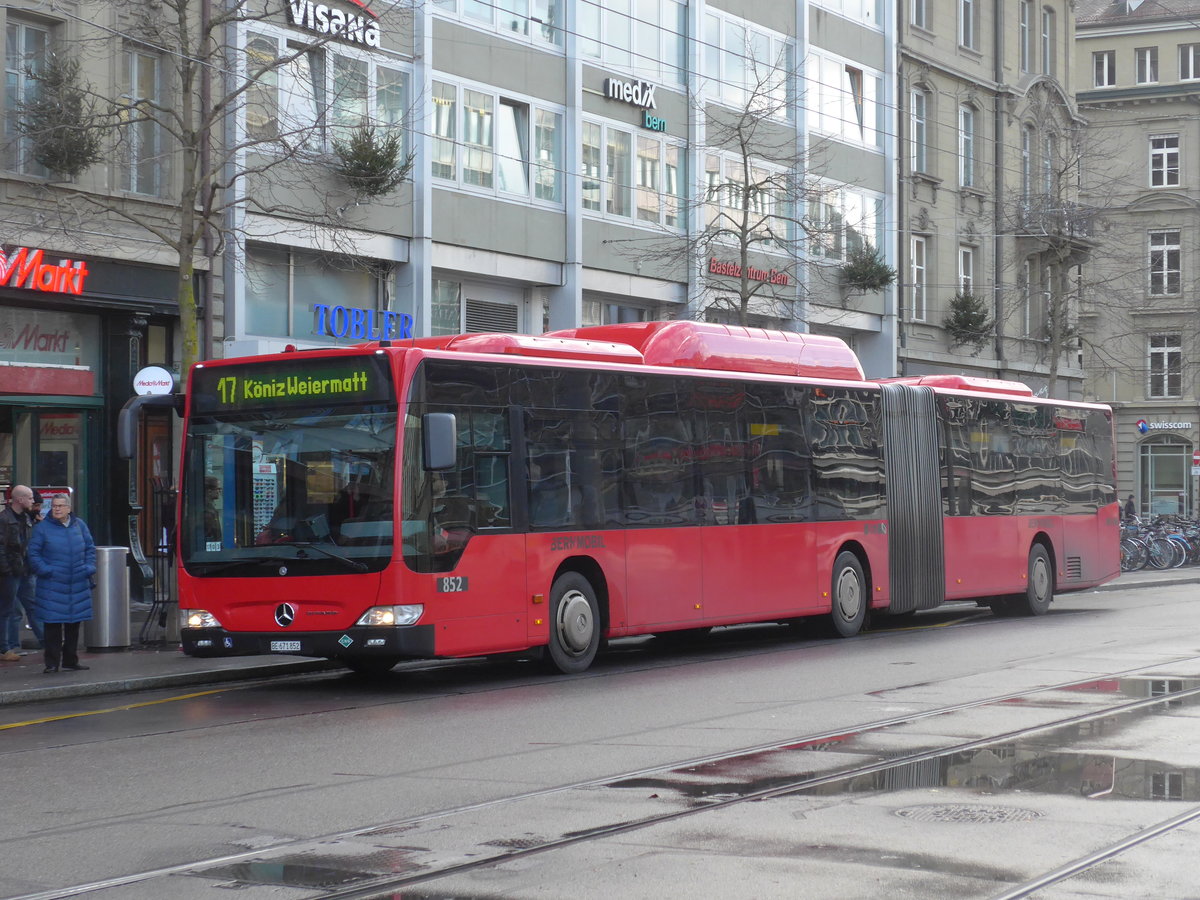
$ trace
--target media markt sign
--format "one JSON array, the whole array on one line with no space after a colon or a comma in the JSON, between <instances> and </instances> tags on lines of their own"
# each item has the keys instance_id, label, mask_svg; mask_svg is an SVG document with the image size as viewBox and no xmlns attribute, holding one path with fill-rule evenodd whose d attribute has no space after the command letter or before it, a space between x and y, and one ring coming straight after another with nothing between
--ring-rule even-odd
<instances>
[{"instance_id":1,"label":"media markt sign","mask_svg":"<svg viewBox=\"0 0 1200 900\"><path fill-rule=\"evenodd\" d=\"M346 0L362 9L362 14L355 14L324 3L317 3L312 0L289 0L290 17L292 24L322 35L327 35L353 43L363 44L373 48L379 48L381 35L376 13L367 7L365 0Z\"/></svg>"},{"instance_id":2,"label":"media markt sign","mask_svg":"<svg viewBox=\"0 0 1200 900\"><path fill-rule=\"evenodd\" d=\"M169 394L174 390L175 384L174 376L167 370L158 366L147 366L137 372L133 380L133 387L136 395L148 395Z\"/></svg>"}]
</instances>

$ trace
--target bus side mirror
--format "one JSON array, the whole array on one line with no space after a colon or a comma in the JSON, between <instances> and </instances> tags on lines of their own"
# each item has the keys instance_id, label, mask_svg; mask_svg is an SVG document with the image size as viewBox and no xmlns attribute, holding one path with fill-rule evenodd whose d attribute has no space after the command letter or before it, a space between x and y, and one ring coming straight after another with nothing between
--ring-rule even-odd
<instances>
[{"instance_id":1,"label":"bus side mirror","mask_svg":"<svg viewBox=\"0 0 1200 900\"><path fill-rule=\"evenodd\" d=\"M453 468L456 463L457 440L455 415L451 413L426 413L422 419L424 468L428 470L441 470Z\"/></svg>"}]
</instances>

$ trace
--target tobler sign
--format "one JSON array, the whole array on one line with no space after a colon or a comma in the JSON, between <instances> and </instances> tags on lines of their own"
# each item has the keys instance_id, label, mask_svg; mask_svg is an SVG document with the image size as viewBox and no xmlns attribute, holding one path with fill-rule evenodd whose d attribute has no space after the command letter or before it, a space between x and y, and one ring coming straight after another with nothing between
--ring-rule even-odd
<instances>
[{"instance_id":1,"label":"tobler sign","mask_svg":"<svg viewBox=\"0 0 1200 900\"><path fill-rule=\"evenodd\" d=\"M332 5L305 0L289 0L290 19L292 24L323 35L379 49L381 37L377 14L368 8L365 0L346 0L361 9L361 13L349 12Z\"/></svg>"}]
</instances>

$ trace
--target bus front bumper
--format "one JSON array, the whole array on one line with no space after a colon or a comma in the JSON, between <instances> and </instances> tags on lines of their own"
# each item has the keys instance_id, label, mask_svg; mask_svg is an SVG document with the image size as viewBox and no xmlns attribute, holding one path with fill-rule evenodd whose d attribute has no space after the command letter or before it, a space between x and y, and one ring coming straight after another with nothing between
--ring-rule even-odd
<instances>
[{"instance_id":1,"label":"bus front bumper","mask_svg":"<svg viewBox=\"0 0 1200 900\"><path fill-rule=\"evenodd\" d=\"M353 627L338 631L274 633L229 632L220 628L181 628L181 643L184 653L195 656L209 656L267 654L284 654L327 658L374 657L432 658L434 654L434 629L431 624L395 627Z\"/></svg>"}]
</instances>

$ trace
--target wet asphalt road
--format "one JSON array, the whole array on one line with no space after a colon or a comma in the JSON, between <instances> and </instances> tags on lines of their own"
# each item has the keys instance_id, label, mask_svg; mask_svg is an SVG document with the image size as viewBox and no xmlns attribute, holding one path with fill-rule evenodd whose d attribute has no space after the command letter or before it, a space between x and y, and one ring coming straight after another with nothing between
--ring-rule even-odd
<instances>
[{"instance_id":1,"label":"wet asphalt road","mask_svg":"<svg viewBox=\"0 0 1200 900\"><path fill-rule=\"evenodd\" d=\"M436 664L371 682L330 673L243 687L82 699L1 710L0 757L7 817L0 819L0 897L67 896L84 884L92 897L265 897L888 897L1196 898L1200 887L1191 865L1200 823L1186 818L1200 803L1200 631L1196 585L1063 596L1044 620L999 620L964 604L917 617L910 627L835 642L773 627L722 630L694 646L668 649L651 639L621 643L582 677L552 677L523 662ZM1061 880L1039 887L1040 875L1074 866Z\"/></svg>"}]
</instances>

